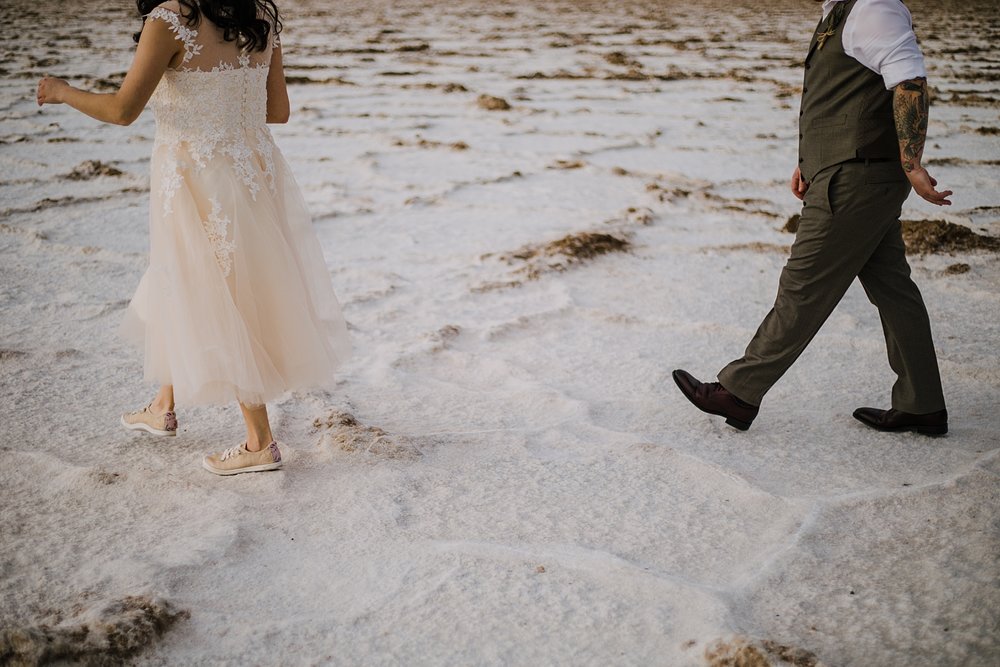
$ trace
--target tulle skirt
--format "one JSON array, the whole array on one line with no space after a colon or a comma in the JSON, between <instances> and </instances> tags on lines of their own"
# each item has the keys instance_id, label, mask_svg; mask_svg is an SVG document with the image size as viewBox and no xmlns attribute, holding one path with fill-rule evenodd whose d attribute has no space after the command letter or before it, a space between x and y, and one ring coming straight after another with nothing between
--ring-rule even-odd
<instances>
[{"instance_id":1,"label":"tulle skirt","mask_svg":"<svg viewBox=\"0 0 1000 667\"><path fill-rule=\"evenodd\" d=\"M150 262L127 311L120 332L144 351L144 379L157 384L172 384L178 404L230 403L235 399L249 405L261 405L291 390L331 385L336 367L350 354L349 336L308 211L286 162L274 146L271 158L273 181L260 160L249 161L259 187L253 196L246 182L248 173L237 170L232 159L221 151L199 168L175 169L175 165L194 165L181 147L179 156L169 155L164 148L155 148L151 165ZM169 196L169 211L163 206Z\"/></svg>"}]
</instances>

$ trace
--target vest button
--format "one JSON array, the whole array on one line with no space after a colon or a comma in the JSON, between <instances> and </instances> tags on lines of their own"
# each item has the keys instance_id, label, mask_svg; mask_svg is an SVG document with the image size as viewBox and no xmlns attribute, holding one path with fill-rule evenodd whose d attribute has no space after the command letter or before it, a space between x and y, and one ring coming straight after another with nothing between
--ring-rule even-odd
<instances>
[{"instance_id":1,"label":"vest button","mask_svg":"<svg viewBox=\"0 0 1000 667\"><path fill-rule=\"evenodd\" d=\"M799 160L799 164L804 163L805 159L800 157Z\"/></svg>"}]
</instances>

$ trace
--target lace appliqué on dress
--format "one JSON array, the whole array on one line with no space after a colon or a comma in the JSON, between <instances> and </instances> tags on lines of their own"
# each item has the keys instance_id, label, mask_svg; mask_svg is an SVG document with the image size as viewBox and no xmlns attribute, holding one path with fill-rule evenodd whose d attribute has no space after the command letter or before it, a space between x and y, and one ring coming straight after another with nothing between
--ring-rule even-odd
<instances>
[{"instance_id":1,"label":"lace appliqu\u00e9 on dress","mask_svg":"<svg viewBox=\"0 0 1000 667\"><path fill-rule=\"evenodd\" d=\"M224 276L228 276L231 272L232 266L232 257L235 250L235 242L227 238L231 220L223 214L221 205L217 198L213 197L209 199L213 208L207 220L201 221L204 227L214 251L216 260Z\"/></svg>"},{"instance_id":2,"label":"lace appliqu\u00e9 on dress","mask_svg":"<svg viewBox=\"0 0 1000 667\"><path fill-rule=\"evenodd\" d=\"M241 69L251 69L251 60L249 55L244 50L237 58L237 64L223 62L213 67L209 72L224 72L235 71ZM263 62L252 66L252 69L262 70L268 68L269 63Z\"/></svg>"},{"instance_id":3,"label":"lace appliqu\u00e9 on dress","mask_svg":"<svg viewBox=\"0 0 1000 667\"><path fill-rule=\"evenodd\" d=\"M260 62L254 63L250 53L241 51L234 62L220 62L209 70L199 67L184 67L192 57L200 55L202 45L197 43L199 32L186 26L176 12L158 6L148 15L149 19L157 18L167 22L186 49L182 66L166 72L151 100L156 116L157 128L155 147L163 148L164 168L158 187L165 216L172 214L174 197L180 189L185 178L207 168L219 153L228 158L233 172L246 186L251 198L255 200L264 183L276 194L276 178L273 140L266 126L266 85L270 57L264 52Z\"/></svg>"},{"instance_id":4,"label":"lace appliqu\u00e9 on dress","mask_svg":"<svg viewBox=\"0 0 1000 667\"><path fill-rule=\"evenodd\" d=\"M179 41L184 45L184 56L182 61L182 65L187 63L190 59L199 54L203 46L195 43L197 31L183 24L180 17L177 13L161 7L157 7L147 15L147 20L160 19L167 23Z\"/></svg>"},{"instance_id":5,"label":"lace appliqu\u00e9 on dress","mask_svg":"<svg viewBox=\"0 0 1000 667\"><path fill-rule=\"evenodd\" d=\"M264 166L264 176L272 193L277 193L276 174L274 165L273 154L274 145L270 134L266 127L257 129L257 150L262 159Z\"/></svg>"},{"instance_id":6,"label":"lace appliqu\u00e9 on dress","mask_svg":"<svg viewBox=\"0 0 1000 667\"><path fill-rule=\"evenodd\" d=\"M182 185L183 179L180 169L180 165L177 156L177 146L168 146L166 160L159 189L163 205L164 214L169 216L172 212L173 208L172 202L175 195Z\"/></svg>"}]
</instances>

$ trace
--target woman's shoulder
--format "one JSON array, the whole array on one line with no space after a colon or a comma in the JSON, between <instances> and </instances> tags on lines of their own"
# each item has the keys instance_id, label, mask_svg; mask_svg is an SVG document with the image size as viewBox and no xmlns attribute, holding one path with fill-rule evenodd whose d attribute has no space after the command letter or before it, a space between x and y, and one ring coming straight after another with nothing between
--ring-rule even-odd
<instances>
[{"instance_id":1,"label":"woman's shoulder","mask_svg":"<svg viewBox=\"0 0 1000 667\"><path fill-rule=\"evenodd\" d=\"M185 54L183 60L184 65L193 57L199 53L202 47L197 42L198 30L190 25L186 16L182 10L181 3L176 0L168 0L154 7L144 18L147 27L150 23L155 29L165 31L164 35L172 32L173 38L183 43Z\"/></svg>"},{"instance_id":2,"label":"woman's shoulder","mask_svg":"<svg viewBox=\"0 0 1000 667\"><path fill-rule=\"evenodd\" d=\"M160 18L170 22L181 17L182 13L181 3L177 0L167 0L158 4L145 15L145 19L156 18Z\"/></svg>"}]
</instances>

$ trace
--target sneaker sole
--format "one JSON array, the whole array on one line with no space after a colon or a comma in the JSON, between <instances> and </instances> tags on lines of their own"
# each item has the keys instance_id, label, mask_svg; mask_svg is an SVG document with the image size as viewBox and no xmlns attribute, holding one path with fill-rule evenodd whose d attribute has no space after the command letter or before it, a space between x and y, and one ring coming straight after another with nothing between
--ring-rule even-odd
<instances>
[{"instance_id":1,"label":"sneaker sole","mask_svg":"<svg viewBox=\"0 0 1000 667\"><path fill-rule=\"evenodd\" d=\"M130 423L125 420L123 415L120 419L121 425L128 430L141 430L157 436L167 436L169 437L176 436L176 431L171 431L156 429L144 423Z\"/></svg>"},{"instance_id":2,"label":"sneaker sole","mask_svg":"<svg viewBox=\"0 0 1000 667\"><path fill-rule=\"evenodd\" d=\"M258 472L262 472L276 470L282 468L283 462L278 462L227 470L219 469L215 468L205 460L203 458L202 467L211 473L222 476L229 476L243 473Z\"/></svg>"}]
</instances>

